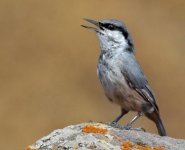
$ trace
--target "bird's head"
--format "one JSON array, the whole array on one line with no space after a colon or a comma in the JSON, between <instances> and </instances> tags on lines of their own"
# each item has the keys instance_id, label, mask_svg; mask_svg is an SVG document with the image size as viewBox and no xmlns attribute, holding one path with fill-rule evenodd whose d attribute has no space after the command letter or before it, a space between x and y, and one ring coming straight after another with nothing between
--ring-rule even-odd
<instances>
[{"instance_id":1,"label":"bird's head","mask_svg":"<svg viewBox=\"0 0 185 150\"><path fill-rule=\"evenodd\" d=\"M100 21L96 21L89 19L84 19L84 20L89 22L95 25L96 25L97 28L84 25L81 26L84 27L88 29L94 30L97 34L98 37L100 41L100 46L101 44L102 49L106 49L107 50L117 48L129 49L133 49L133 45L132 40L128 31L125 25L121 22L117 20L112 19L108 19Z\"/></svg>"}]
</instances>

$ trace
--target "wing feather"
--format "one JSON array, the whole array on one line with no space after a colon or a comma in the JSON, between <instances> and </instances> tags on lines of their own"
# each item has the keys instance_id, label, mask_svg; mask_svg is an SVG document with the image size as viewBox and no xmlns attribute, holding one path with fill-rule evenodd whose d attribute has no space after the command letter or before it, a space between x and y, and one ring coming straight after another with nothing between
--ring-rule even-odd
<instances>
[{"instance_id":1,"label":"wing feather","mask_svg":"<svg viewBox=\"0 0 185 150\"><path fill-rule=\"evenodd\" d=\"M158 109L157 103L156 105L155 97L152 90L151 89L147 80L140 67L138 63L137 62L135 63L133 68L128 68L128 70L125 66L124 68L126 68L122 70L122 73L126 80L130 88L131 88L137 92L141 97L143 97L144 100L148 102L153 106L156 111L160 111Z\"/></svg>"}]
</instances>

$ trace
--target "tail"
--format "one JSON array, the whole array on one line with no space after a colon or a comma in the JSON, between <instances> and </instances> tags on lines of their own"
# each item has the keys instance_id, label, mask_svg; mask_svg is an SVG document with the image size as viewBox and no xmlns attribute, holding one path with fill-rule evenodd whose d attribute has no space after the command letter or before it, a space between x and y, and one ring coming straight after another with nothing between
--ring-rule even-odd
<instances>
[{"instance_id":1,"label":"tail","mask_svg":"<svg viewBox=\"0 0 185 150\"><path fill-rule=\"evenodd\" d=\"M146 116L153 121L154 121L158 130L159 135L162 136L166 136L166 134L167 136L166 131L163 124L159 114L159 112L155 111L151 113L146 113Z\"/></svg>"}]
</instances>

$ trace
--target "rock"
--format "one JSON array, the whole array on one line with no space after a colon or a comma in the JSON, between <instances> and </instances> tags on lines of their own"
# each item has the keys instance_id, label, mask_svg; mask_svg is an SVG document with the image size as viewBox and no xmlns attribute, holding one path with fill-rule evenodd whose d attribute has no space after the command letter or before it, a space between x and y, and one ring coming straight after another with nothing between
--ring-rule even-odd
<instances>
[{"instance_id":1,"label":"rock","mask_svg":"<svg viewBox=\"0 0 185 150\"><path fill-rule=\"evenodd\" d=\"M111 126L99 123L83 123L81 124L73 125L66 127L62 129L58 129L54 131L48 135L40 139L33 144L27 147L25 150L62 150L69 150L75 149L82 150L86 149L107 150L162 150L185 150L185 140L175 139L168 137L163 137L153 134L141 131L131 130L122 130L118 128L111 127Z\"/></svg>"}]
</instances>

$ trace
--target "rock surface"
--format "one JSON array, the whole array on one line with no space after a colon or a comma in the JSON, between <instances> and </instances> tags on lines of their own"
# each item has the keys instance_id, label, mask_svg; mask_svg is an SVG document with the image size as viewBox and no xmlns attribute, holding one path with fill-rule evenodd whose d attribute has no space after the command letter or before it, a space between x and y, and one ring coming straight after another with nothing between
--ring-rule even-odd
<instances>
[{"instance_id":1,"label":"rock surface","mask_svg":"<svg viewBox=\"0 0 185 150\"><path fill-rule=\"evenodd\" d=\"M66 150L70 149L70 150L74 149L83 150L87 149L106 150L185 150L185 140L175 139L168 137L160 137L160 136L141 131L129 130L121 130L118 128L111 127L111 126L99 123L83 123L81 124L73 125L60 129L54 131L48 135L40 139L33 144L27 147L25 150L61 150L66 149Z\"/></svg>"}]
</instances>

